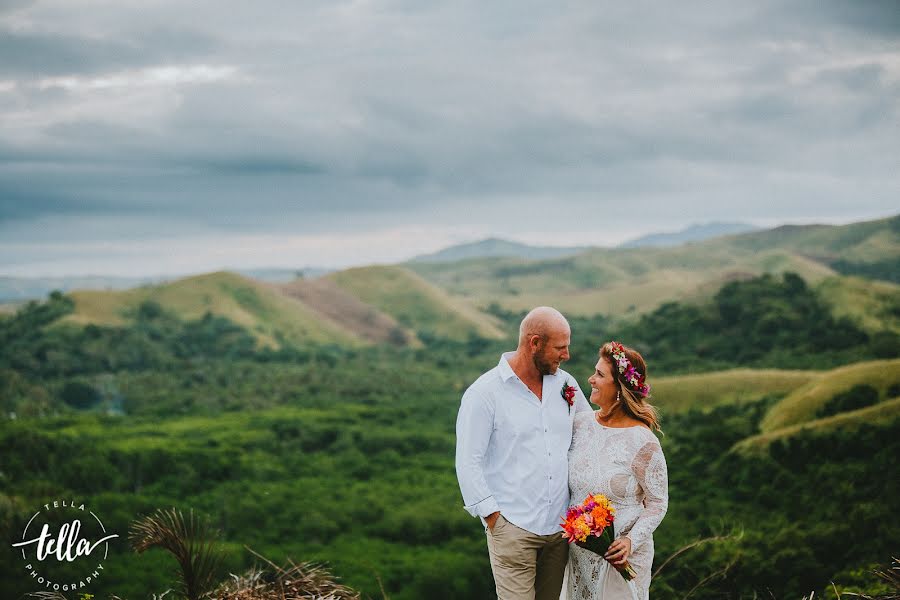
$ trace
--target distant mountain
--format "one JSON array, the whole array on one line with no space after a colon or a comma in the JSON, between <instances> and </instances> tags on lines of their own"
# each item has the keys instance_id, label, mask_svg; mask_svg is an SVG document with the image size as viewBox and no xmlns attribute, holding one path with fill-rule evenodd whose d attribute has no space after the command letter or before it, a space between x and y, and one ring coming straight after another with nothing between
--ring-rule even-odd
<instances>
[{"instance_id":1,"label":"distant mountain","mask_svg":"<svg viewBox=\"0 0 900 600\"><path fill-rule=\"evenodd\" d=\"M745 223L712 222L707 224L695 224L677 232L669 233L658 233L646 235L620 244L619 247L623 248L676 246L688 242L701 241L722 236L740 234L761 230L761 228Z\"/></svg>"},{"instance_id":2,"label":"distant mountain","mask_svg":"<svg viewBox=\"0 0 900 600\"><path fill-rule=\"evenodd\" d=\"M451 262L430 262L408 263L408 267L433 284L477 307L487 307L494 304L511 311L523 311L535 306L551 305L568 314L626 316L652 311L665 302L701 302L716 293L724 283L770 273L796 272L814 286L830 278L847 275L882 281L878 286L833 284L830 289L840 291L835 300L841 304L841 314L858 316L860 311L852 305L868 306L881 311L888 299L900 297L900 220L899 216L847 225L787 225L768 230L719 237L672 247L594 248L573 256L540 260L494 257Z\"/></svg>"},{"instance_id":3,"label":"distant mountain","mask_svg":"<svg viewBox=\"0 0 900 600\"><path fill-rule=\"evenodd\" d=\"M489 238L481 241L456 245L431 254L416 256L408 262L413 263L425 263L452 262L469 259L495 257L511 257L534 260L550 259L574 255L585 251L589 247L561 247L533 246L496 238Z\"/></svg>"}]
</instances>

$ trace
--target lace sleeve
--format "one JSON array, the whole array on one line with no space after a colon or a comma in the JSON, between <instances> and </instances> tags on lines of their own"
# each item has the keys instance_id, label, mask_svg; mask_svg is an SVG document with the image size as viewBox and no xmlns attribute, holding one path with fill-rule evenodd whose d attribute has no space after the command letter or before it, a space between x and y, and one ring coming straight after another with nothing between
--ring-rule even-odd
<instances>
[{"instance_id":1,"label":"lace sleeve","mask_svg":"<svg viewBox=\"0 0 900 600\"><path fill-rule=\"evenodd\" d=\"M631 540L633 549L639 547L647 541L664 518L668 507L668 484L667 467L663 453L658 441L654 439L645 443L637 453L632 463L632 470L644 494L643 509L640 516L627 535Z\"/></svg>"}]
</instances>

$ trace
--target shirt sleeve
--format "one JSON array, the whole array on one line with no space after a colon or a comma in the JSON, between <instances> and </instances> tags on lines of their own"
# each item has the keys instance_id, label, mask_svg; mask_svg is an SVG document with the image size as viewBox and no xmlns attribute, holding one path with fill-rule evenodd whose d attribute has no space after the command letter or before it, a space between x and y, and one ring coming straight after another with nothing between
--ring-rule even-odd
<instances>
[{"instance_id":1,"label":"shirt sleeve","mask_svg":"<svg viewBox=\"0 0 900 600\"><path fill-rule=\"evenodd\" d=\"M494 416L494 407L486 398L470 387L463 396L456 424L457 443L456 448L456 470L465 508L473 517L485 517L500 510L484 476L483 462L486 455L493 430Z\"/></svg>"},{"instance_id":2,"label":"shirt sleeve","mask_svg":"<svg viewBox=\"0 0 900 600\"><path fill-rule=\"evenodd\" d=\"M664 518L668 507L668 488L667 467L663 453L658 441L654 439L645 443L637 453L632 463L632 471L644 493L643 508L640 516L631 529L626 535L632 540L632 550L639 547L647 541Z\"/></svg>"}]
</instances>

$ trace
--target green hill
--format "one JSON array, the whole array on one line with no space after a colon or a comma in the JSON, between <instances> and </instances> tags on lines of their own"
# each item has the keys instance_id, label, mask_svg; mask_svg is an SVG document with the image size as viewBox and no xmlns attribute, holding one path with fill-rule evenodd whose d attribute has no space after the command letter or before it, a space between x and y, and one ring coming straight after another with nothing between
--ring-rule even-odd
<instances>
[{"instance_id":1,"label":"green hill","mask_svg":"<svg viewBox=\"0 0 900 600\"><path fill-rule=\"evenodd\" d=\"M122 291L74 291L70 294L75 302L75 312L61 319L61 323L121 325L129 321L143 302L150 301L158 303L163 309L183 319L198 319L207 312L227 318L251 332L262 346L279 347L282 340L297 344L322 343L358 344L362 341L349 330L322 317L302 302L284 295L276 287L232 273L223 271L180 279L167 284L144 286Z\"/></svg>"},{"instance_id":2,"label":"green hill","mask_svg":"<svg viewBox=\"0 0 900 600\"><path fill-rule=\"evenodd\" d=\"M852 432L865 425L889 423L900 417L900 359L864 362L823 372L768 369L740 369L693 375L663 377L653 380L653 403L661 412L664 424L668 417L680 417L692 410L710 413L721 407L750 405L772 396L785 396L766 412L760 425L761 432L738 441L733 448L740 452L756 452L768 448L773 442L808 432L824 434L839 430ZM879 401L873 405L822 417L819 412L836 396L859 389L858 385L868 385L878 391Z\"/></svg>"},{"instance_id":3,"label":"green hill","mask_svg":"<svg viewBox=\"0 0 900 600\"><path fill-rule=\"evenodd\" d=\"M816 290L828 304L836 317L849 317L868 333L873 333L884 330L900 333L900 285L884 281L875 281L853 276L827 277L816 286Z\"/></svg>"},{"instance_id":4,"label":"green hill","mask_svg":"<svg viewBox=\"0 0 900 600\"><path fill-rule=\"evenodd\" d=\"M773 442L785 440L800 433L826 434L838 430L853 432L866 425L885 425L900 419L900 396L871 406L782 428L747 438L736 444L734 450L740 452L757 452L769 448Z\"/></svg>"},{"instance_id":5,"label":"green hill","mask_svg":"<svg viewBox=\"0 0 900 600\"><path fill-rule=\"evenodd\" d=\"M821 373L810 371L797 371L770 369L736 369L705 374L674 376L657 378L652 381L652 403L660 409L664 416L696 409L706 412L719 405L752 403L772 394L787 394L821 377Z\"/></svg>"},{"instance_id":6,"label":"green hill","mask_svg":"<svg viewBox=\"0 0 900 600\"><path fill-rule=\"evenodd\" d=\"M298 279L289 283L281 284L277 288L287 295L301 301L324 317L339 324L362 338L375 343L388 343L396 345L421 345L414 331L406 330L393 318L341 288L334 281L324 278L310 280Z\"/></svg>"},{"instance_id":7,"label":"green hill","mask_svg":"<svg viewBox=\"0 0 900 600\"><path fill-rule=\"evenodd\" d=\"M435 335L452 339L466 339L471 333L487 338L501 338L513 332L503 332L494 318L475 309L463 301L454 298L409 270L394 266L373 266L346 270L326 275L327 279L364 302L391 316L403 326L420 333Z\"/></svg>"},{"instance_id":8,"label":"green hill","mask_svg":"<svg viewBox=\"0 0 900 600\"><path fill-rule=\"evenodd\" d=\"M900 359L893 359L858 363L828 371L790 394L769 410L761 424L762 433L766 433L814 420L823 407L834 397L841 392L845 392L859 385L867 385L877 390L881 398L885 398L893 386L900 385Z\"/></svg>"},{"instance_id":9,"label":"green hill","mask_svg":"<svg viewBox=\"0 0 900 600\"><path fill-rule=\"evenodd\" d=\"M795 272L814 284L841 273L879 276L892 280L900 262L900 217L842 226L813 225L781 227L771 230L724 237L670 248L593 249L574 256L549 260L529 260L514 258L481 258L449 263L415 263L407 266L427 280L482 307L495 303L506 309L520 311L540 304L550 304L570 314L589 315L600 313L618 316L651 311L666 301L693 301L708 298L725 283L766 273Z\"/></svg>"}]
</instances>

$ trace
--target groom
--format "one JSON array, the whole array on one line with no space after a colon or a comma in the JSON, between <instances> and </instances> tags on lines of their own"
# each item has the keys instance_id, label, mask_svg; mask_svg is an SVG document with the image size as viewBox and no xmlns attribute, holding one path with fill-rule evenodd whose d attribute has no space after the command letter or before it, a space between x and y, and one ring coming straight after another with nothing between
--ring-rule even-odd
<instances>
[{"instance_id":1,"label":"groom","mask_svg":"<svg viewBox=\"0 0 900 600\"><path fill-rule=\"evenodd\" d=\"M531 310L521 323L517 350L502 354L498 365L480 377L464 392L457 420L456 470L466 510L484 522L491 565L499 600L558 600L568 556L568 543L560 534L560 525L569 504L567 455L572 438L573 422L576 412L591 410L575 379L558 366L569 357L570 327L563 315L549 306Z\"/></svg>"}]
</instances>

